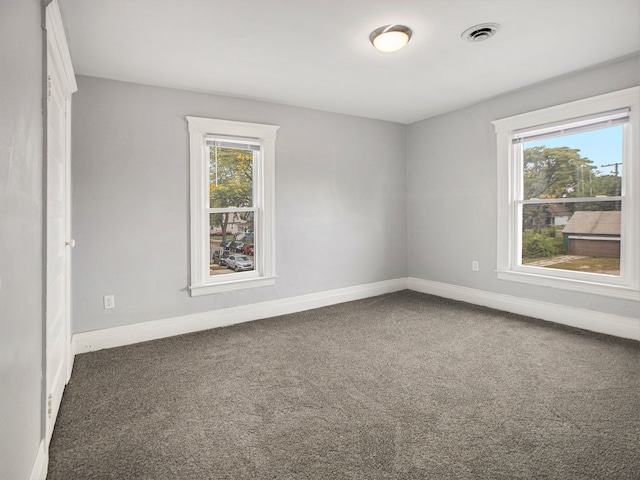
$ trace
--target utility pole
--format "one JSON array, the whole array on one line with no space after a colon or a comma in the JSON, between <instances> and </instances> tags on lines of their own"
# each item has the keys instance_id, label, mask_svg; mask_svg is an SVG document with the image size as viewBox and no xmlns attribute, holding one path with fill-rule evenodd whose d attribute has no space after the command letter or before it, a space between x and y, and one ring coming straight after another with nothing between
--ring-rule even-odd
<instances>
[{"instance_id":1,"label":"utility pole","mask_svg":"<svg viewBox=\"0 0 640 480\"><path fill-rule=\"evenodd\" d=\"M623 164L620 161L619 163L615 163L603 165L601 165L601 168L608 167L614 167L614 175L616 178L616 189L615 196L619 196L620 193L618 175L618 166Z\"/></svg>"}]
</instances>

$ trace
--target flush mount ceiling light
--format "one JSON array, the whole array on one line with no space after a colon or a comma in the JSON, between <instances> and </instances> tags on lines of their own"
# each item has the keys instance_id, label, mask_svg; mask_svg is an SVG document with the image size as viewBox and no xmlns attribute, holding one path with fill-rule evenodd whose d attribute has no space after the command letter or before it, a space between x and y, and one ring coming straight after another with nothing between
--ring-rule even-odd
<instances>
[{"instance_id":1,"label":"flush mount ceiling light","mask_svg":"<svg viewBox=\"0 0 640 480\"><path fill-rule=\"evenodd\" d=\"M371 33L369 38L375 48L383 52L394 52L404 47L411 38L412 32L408 27L401 25L394 24L378 28Z\"/></svg>"},{"instance_id":2,"label":"flush mount ceiling light","mask_svg":"<svg viewBox=\"0 0 640 480\"><path fill-rule=\"evenodd\" d=\"M484 23L469 28L462 33L461 38L470 42L478 42L486 40L494 35L497 31L500 25L496 23Z\"/></svg>"}]
</instances>

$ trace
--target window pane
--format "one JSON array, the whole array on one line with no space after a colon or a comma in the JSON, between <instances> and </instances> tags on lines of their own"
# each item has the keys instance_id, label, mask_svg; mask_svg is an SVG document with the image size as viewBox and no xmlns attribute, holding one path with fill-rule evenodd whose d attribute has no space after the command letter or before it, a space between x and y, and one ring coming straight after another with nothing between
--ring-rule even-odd
<instances>
[{"instance_id":1,"label":"window pane","mask_svg":"<svg viewBox=\"0 0 640 480\"><path fill-rule=\"evenodd\" d=\"M210 213L209 270L211 275L231 274L235 272L255 270L254 259L254 212L231 212L229 213Z\"/></svg>"},{"instance_id":2,"label":"window pane","mask_svg":"<svg viewBox=\"0 0 640 480\"><path fill-rule=\"evenodd\" d=\"M620 276L621 217L621 201L604 201L600 202L527 204L522 206L522 265L604 274Z\"/></svg>"},{"instance_id":3,"label":"window pane","mask_svg":"<svg viewBox=\"0 0 640 480\"><path fill-rule=\"evenodd\" d=\"M523 148L523 199L568 198L606 196L617 196L621 195L623 126L619 125L580 133L524 143Z\"/></svg>"},{"instance_id":4,"label":"window pane","mask_svg":"<svg viewBox=\"0 0 640 480\"><path fill-rule=\"evenodd\" d=\"M226 148L215 146L210 146L209 151L210 208L243 207L249 207L253 205L253 150L238 148Z\"/></svg>"}]
</instances>

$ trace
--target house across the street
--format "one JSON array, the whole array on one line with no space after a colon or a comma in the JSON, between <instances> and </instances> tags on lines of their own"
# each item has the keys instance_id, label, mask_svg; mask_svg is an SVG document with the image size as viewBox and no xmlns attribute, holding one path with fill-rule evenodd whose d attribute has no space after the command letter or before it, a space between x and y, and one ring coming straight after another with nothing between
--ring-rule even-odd
<instances>
[{"instance_id":1,"label":"house across the street","mask_svg":"<svg viewBox=\"0 0 640 480\"><path fill-rule=\"evenodd\" d=\"M562 226L567 224L571 216L571 212L567 206L563 204L552 204L547 207L546 211L549 219L549 225Z\"/></svg>"}]
</instances>

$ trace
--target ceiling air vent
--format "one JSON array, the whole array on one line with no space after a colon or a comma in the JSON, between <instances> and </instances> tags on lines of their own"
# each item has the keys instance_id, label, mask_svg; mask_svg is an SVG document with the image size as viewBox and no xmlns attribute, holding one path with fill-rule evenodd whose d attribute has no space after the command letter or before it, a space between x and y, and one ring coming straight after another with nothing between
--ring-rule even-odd
<instances>
[{"instance_id":1,"label":"ceiling air vent","mask_svg":"<svg viewBox=\"0 0 640 480\"><path fill-rule=\"evenodd\" d=\"M471 27L463 32L461 36L464 40L471 42L479 42L487 39L494 35L497 31L500 25L496 23L484 23Z\"/></svg>"}]
</instances>

